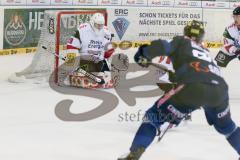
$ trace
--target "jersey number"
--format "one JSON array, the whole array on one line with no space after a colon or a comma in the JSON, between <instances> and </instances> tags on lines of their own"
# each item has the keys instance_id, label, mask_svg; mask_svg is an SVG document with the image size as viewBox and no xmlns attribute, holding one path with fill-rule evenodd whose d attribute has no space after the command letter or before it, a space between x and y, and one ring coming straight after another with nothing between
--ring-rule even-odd
<instances>
[{"instance_id":1,"label":"jersey number","mask_svg":"<svg viewBox=\"0 0 240 160\"><path fill-rule=\"evenodd\" d=\"M202 52L198 50L193 49L193 56L199 59L207 61L211 63L212 61L211 57L206 53L204 52Z\"/></svg>"}]
</instances>

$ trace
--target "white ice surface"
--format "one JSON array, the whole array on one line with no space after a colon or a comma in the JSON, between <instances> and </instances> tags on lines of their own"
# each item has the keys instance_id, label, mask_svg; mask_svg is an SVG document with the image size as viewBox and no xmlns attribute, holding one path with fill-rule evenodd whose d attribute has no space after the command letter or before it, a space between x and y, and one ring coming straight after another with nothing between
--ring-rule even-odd
<instances>
[{"instance_id":1,"label":"white ice surface","mask_svg":"<svg viewBox=\"0 0 240 160\"><path fill-rule=\"evenodd\" d=\"M100 118L91 121L83 122L68 122L62 121L56 117L54 110L57 103L64 99L73 99L74 103L71 109L72 112L77 113L94 108L96 104L100 104L101 101L81 96L64 95L56 92L49 88L48 84L12 84L7 82L7 78L11 73L24 69L31 61L32 55L16 55L12 56L0 56L0 156L0 160L116 160L119 155L127 152L140 122L135 118L135 122L127 121L121 122L119 115L127 112L137 114L140 110L141 116L153 103L158 97L146 98L138 98L136 107L129 107L120 98L118 106L115 110ZM198 110L193 115L193 121L171 130L160 143L154 142L144 155L141 160L237 160L238 156L230 146L222 135L219 135L213 128L208 126L202 110ZM223 70L224 76L229 84L230 90L230 100L232 115L233 119L240 125L240 86L239 82L240 76L239 61L235 60L229 64L228 68ZM127 53L131 55L136 51L132 50ZM107 91L116 95L114 90ZM216 54L216 49L212 51Z\"/></svg>"}]
</instances>

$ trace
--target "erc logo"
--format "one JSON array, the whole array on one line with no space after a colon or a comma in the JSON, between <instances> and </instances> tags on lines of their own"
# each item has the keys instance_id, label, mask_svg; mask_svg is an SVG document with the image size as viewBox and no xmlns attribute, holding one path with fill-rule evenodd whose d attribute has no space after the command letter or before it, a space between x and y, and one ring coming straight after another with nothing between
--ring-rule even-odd
<instances>
[{"instance_id":1,"label":"erc logo","mask_svg":"<svg viewBox=\"0 0 240 160\"><path fill-rule=\"evenodd\" d=\"M125 33L130 23L129 21L124 18L117 18L116 20L112 22L113 25L117 33L120 40L121 40Z\"/></svg>"}]
</instances>

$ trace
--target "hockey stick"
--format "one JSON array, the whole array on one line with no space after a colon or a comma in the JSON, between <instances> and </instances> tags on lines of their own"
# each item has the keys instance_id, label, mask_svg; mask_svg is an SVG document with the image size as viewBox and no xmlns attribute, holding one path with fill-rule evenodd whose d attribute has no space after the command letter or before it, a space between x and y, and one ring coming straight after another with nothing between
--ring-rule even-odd
<instances>
[{"instance_id":1,"label":"hockey stick","mask_svg":"<svg viewBox=\"0 0 240 160\"><path fill-rule=\"evenodd\" d=\"M158 108L168 100L174 95L176 94L183 89L185 85L184 84L180 84L179 86L178 84L176 88L173 88L169 91L163 95L164 96L160 98L157 104L157 108ZM167 132L168 130L172 128L174 124L173 123L169 123L165 130L161 131L160 130L158 141L159 143L161 140ZM158 64L156 64L151 62L148 64L164 71L170 73L174 73L170 70L169 70L165 67Z\"/></svg>"},{"instance_id":2,"label":"hockey stick","mask_svg":"<svg viewBox=\"0 0 240 160\"><path fill-rule=\"evenodd\" d=\"M149 63L149 65L153 66L166 72L171 73L172 73L172 71L167 69L167 68L161 65L154 63Z\"/></svg>"},{"instance_id":3,"label":"hockey stick","mask_svg":"<svg viewBox=\"0 0 240 160\"><path fill-rule=\"evenodd\" d=\"M184 88L185 85L183 84L179 84L181 85L177 85L177 87L173 88L162 96L163 97L159 98L157 105L157 109L158 108L168 100L174 95ZM172 128L174 124L172 123L168 123L167 127L162 132L159 127L158 129L159 133L158 136L159 134L158 142L162 141L161 140L170 128ZM153 63L148 61L147 63L148 65L146 66L152 65L150 66L154 66L154 67L164 71L164 72L168 72L168 73L172 74L174 73L170 70L169 70L165 67L161 65ZM140 58L139 63L146 60L144 60Z\"/></svg>"},{"instance_id":4,"label":"hockey stick","mask_svg":"<svg viewBox=\"0 0 240 160\"><path fill-rule=\"evenodd\" d=\"M157 104L157 108L158 108L168 100L174 95L176 94L183 89L185 85L184 84L180 84L182 85L179 85L175 88L171 89L170 91L163 95L163 97L159 99L158 103ZM162 134L160 133L158 140L159 143L161 140L169 129L173 127L174 124L170 123L169 123L167 128L164 130Z\"/></svg>"},{"instance_id":5,"label":"hockey stick","mask_svg":"<svg viewBox=\"0 0 240 160\"><path fill-rule=\"evenodd\" d=\"M82 74L89 78L90 79L98 83L98 84L102 84L101 85L105 83L104 79L102 79L98 77L93 74L86 71L79 67L74 71L78 71L77 72ZM68 60L67 59L66 57L59 55L55 53L51 52L52 54L64 61ZM47 50L47 47L43 46L41 47L45 50Z\"/></svg>"},{"instance_id":6,"label":"hockey stick","mask_svg":"<svg viewBox=\"0 0 240 160\"><path fill-rule=\"evenodd\" d=\"M177 87L173 88L162 96L158 101L157 105L157 109L158 108L168 100L174 95L183 89L185 85L183 84L179 84L181 85L177 85ZM169 123L166 129L162 131L159 128L159 135L158 142L162 141L161 140L170 128L172 128L174 124L173 123ZM167 73L172 74L174 73L170 70L169 70L165 67L161 65L155 63L149 62L148 61L148 65L154 66L155 67L159 69L164 71L165 72L169 72ZM142 61L140 58L140 62Z\"/></svg>"},{"instance_id":7,"label":"hockey stick","mask_svg":"<svg viewBox=\"0 0 240 160\"><path fill-rule=\"evenodd\" d=\"M169 123L166 129L161 132L161 130L159 131L160 133L159 132L158 142L160 142L169 129L170 129L175 125L173 123ZM186 118L190 115L185 115L184 118ZM161 133L162 133L162 134L161 135Z\"/></svg>"},{"instance_id":8,"label":"hockey stick","mask_svg":"<svg viewBox=\"0 0 240 160\"><path fill-rule=\"evenodd\" d=\"M83 74L89 78L100 84L104 84L105 83L104 79L102 79L89 72L86 71L79 67L79 68L76 69L76 71Z\"/></svg>"},{"instance_id":9,"label":"hockey stick","mask_svg":"<svg viewBox=\"0 0 240 160\"><path fill-rule=\"evenodd\" d=\"M160 134L157 141L160 142L169 129L171 129L172 128L174 124L170 123L169 123L166 129L162 132L160 130Z\"/></svg>"}]
</instances>

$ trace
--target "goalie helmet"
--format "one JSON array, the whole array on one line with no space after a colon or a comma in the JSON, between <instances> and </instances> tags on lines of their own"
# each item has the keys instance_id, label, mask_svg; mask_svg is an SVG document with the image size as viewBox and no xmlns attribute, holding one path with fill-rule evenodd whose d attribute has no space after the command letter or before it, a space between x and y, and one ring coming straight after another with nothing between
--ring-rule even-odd
<instances>
[{"instance_id":1,"label":"goalie helmet","mask_svg":"<svg viewBox=\"0 0 240 160\"><path fill-rule=\"evenodd\" d=\"M103 14L99 13L95 13L95 15L94 13L90 20L90 24L96 34L99 34L102 30L104 26L105 22L105 18L104 18Z\"/></svg>"},{"instance_id":2,"label":"goalie helmet","mask_svg":"<svg viewBox=\"0 0 240 160\"><path fill-rule=\"evenodd\" d=\"M203 22L198 21L194 20L190 22L184 27L184 35L191 38L192 39L199 43L200 42L201 42L203 38L205 33L204 29Z\"/></svg>"}]
</instances>

